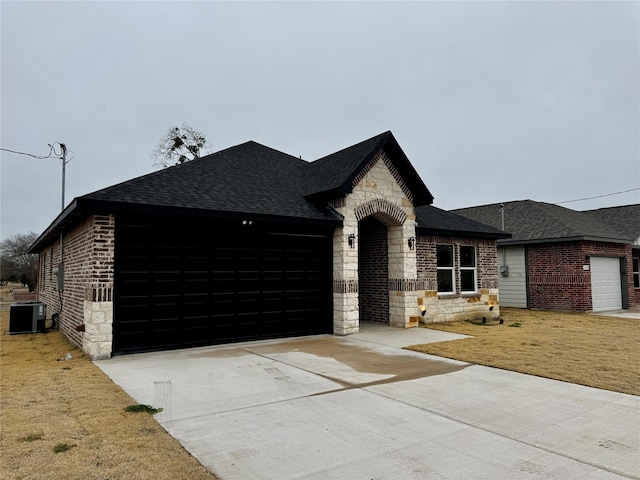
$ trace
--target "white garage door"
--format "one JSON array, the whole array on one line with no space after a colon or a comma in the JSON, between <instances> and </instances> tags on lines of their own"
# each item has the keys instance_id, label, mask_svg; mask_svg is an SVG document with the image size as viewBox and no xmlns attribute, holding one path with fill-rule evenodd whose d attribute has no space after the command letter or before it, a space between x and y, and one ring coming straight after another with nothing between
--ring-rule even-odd
<instances>
[{"instance_id":1,"label":"white garage door","mask_svg":"<svg viewBox=\"0 0 640 480\"><path fill-rule=\"evenodd\" d=\"M622 308L622 296L620 266L620 258L598 257L591 257L592 306L593 311L617 310Z\"/></svg>"}]
</instances>

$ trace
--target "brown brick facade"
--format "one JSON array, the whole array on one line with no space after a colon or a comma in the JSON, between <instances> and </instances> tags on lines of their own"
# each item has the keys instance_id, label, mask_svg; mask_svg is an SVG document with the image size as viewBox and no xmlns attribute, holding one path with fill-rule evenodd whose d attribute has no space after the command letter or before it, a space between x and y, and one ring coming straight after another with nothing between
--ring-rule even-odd
<instances>
[{"instance_id":1,"label":"brown brick facade","mask_svg":"<svg viewBox=\"0 0 640 480\"><path fill-rule=\"evenodd\" d=\"M477 280L477 289L498 288L497 259L497 249L495 240L458 237L418 235L416 248L417 266L417 279L422 282L425 290L437 291L436 272L436 245L454 245L455 265L460 265L459 253L461 245L476 246ZM456 273L456 292L460 293L460 276Z\"/></svg>"},{"instance_id":2,"label":"brown brick facade","mask_svg":"<svg viewBox=\"0 0 640 480\"><path fill-rule=\"evenodd\" d=\"M632 278L632 285L634 286L634 290L635 306L640 308L640 274L636 276L638 272L634 270L634 278ZM640 249L637 247L632 249L633 255L632 262L632 266L634 258L639 265L640 263ZM636 287L636 277L638 280L638 284Z\"/></svg>"},{"instance_id":3,"label":"brown brick facade","mask_svg":"<svg viewBox=\"0 0 640 480\"><path fill-rule=\"evenodd\" d=\"M496 240L446 236L434 236L418 235L417 240L416 251L417 273L417 299L424 323L436 323L446 321L496 319L500 316L498 285L498 277ZM455 280L454 293L439 294L437 282L437 245L452 245L454 254L454 276ZM476 253L476 292L461 292L460 246L474 246Z\"/></svg>"},{"instance_id":4,"label":"brown brick facade","mask_svg":"<svg viewBox=\"0 0 640 480\"><path fill-rule=\"evenodd\" d=\"M39 260L39 273L38 298L47 305L47 316L60 312L60 329L73 344L82 347L82 333L75 328L84 322L84 301L109 301L112 294L114 273L114 232L115 228L114 217L109 215L95 215L87 218L70 231L64 234L63 241L64 265L64 292L59 292L54 268L60 263L60 241L59 237L41 252Z\"/></svg>"},{"instance_id":5,"label":"brown brick facade","mask_svg":"<svg viewBox=\"0 0 640 480\"><path fill-rule=\"evenodd\" d=\"M589 266L589 260L591 256L601 256L627 258L627 279L629 308L637 304L633 286L633 278L631 254L631 245L617 244L602 242L576 241L568 242L527 245L527 255L529 294L529 308L540 309L550 309L574 311L592 311L591 278L591 271L583 269L585 265Z\"/></svg>"}]
</instances>

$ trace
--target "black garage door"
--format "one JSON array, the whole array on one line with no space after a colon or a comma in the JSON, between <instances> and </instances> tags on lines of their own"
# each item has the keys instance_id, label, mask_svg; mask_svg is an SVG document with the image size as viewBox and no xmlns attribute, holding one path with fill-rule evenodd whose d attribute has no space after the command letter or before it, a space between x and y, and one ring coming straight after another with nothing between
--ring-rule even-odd
<instances>
[{"instance_id":1,"label":"black garage door","mask_svg":"<svg viewBox=\"0 0 640 480\"><path fill-rule=\"evenodd\" d=\"M262 339L325 333L330 333L332 328L331 271L332 265L332 233L326 229L294 227L234 221L169 218L155 219L147 217L143 220L119 216L116 222L114 322L114 354L190 347Z\"/></svg>"}]
</instances>

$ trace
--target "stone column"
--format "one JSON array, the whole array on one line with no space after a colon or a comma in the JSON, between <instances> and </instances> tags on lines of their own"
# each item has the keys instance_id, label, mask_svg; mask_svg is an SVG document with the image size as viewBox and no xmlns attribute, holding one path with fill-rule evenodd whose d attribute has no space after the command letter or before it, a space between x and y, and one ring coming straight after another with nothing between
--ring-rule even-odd
<instances>
[{"instance_id":1,"label":"stone column","mask_svg":"<svg viewBox=\"0 0 640 480\"><path fill-rule=\"evenodd\" d=\"M93 360L107 359L111 357L113 346L113 284L95 284L87 287L85 294L84 307L84 331L82 341L82 350Z\"/></svg>"},{"instance_id":2,"label":"stone column","mask_svg":"<svg viewBox=\"0 0 640 480\"><path fill-rule=\"evenodd\" d=\"M333 243L333 286L334 320L334 334L343 335L359 332L359 308L358 285L358 237L357 220L344 220L343 227L335 229ZM349 235L353 235L353 247L349 245Z\"/></svg>"},{"instance_id":3,"label":"stone column","mask_svg":"<svg viewBox=\"0 0 640 480\"><path fill-rule=\"evenodd\" d=\"M82 341L82 350L93 360L107 359L111 357L112 352L113 334L113 302L94 302L84 301L84 321L85 329Z\"/></svg>"},{"instance_id":4,"label":"stone column","mask_svg":"<svg viewBox=\"0 0 640 480\"><path fill-rule=\"evenodd\" d=\"M389 292L390 322L392 326L404 328L418 326L420 318L417 300L416 282L417 274L415 238L415 219L408 218L401 226L388 227L389 269ZM409 244L409 238L413 238L413 249Z\"/></svg>"}]
</instances>

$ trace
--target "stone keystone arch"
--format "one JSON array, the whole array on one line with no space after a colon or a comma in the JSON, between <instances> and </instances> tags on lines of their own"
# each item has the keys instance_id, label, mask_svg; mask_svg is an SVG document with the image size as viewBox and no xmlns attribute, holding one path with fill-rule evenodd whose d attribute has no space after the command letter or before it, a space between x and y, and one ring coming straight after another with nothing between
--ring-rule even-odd
<instances>
[{"instance_id":1,"label":"stone keystone arch","mask_svg":"<svg viewBox=\"0 0 640 480\"><path fill-rule=\"evenodd\" d=\"M388 226L399 226L403 224L407 218L407 213L400 207L384 199L376 198L377 199L370 200L355 208L354 212L357 222L368 216L373 216L380 221Z\"/></svg>"}]
</instances>

